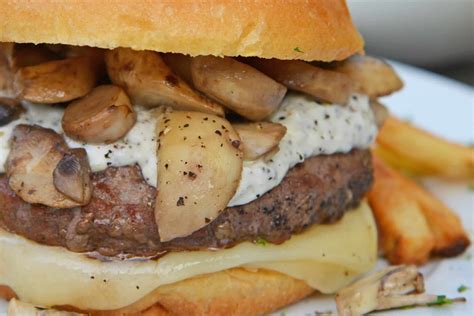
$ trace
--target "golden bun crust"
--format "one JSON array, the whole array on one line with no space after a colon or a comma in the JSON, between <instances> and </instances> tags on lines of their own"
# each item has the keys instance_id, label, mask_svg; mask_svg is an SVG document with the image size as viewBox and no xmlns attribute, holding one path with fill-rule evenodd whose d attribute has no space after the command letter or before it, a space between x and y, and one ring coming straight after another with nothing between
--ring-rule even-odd
<instances>
[{"instance_id":1,"label":"golden bun crust","mask_svg":"<svg viewBox=\"0 0 474 316\"><path fill-rule=\"evenodd\" d=\"M160 0L138 1L125 0L113 1L18 1L0 0L2 11L0 34L0 42L54 43L95 46L104 48L129 47L138 50L152 50L162 52L173 52L193 55L240 56L254 56L266 58L314 60L325 61L342 60L349 56L363 51L363 41L353 24L345 0L294 1L253 1L249 0L237 1L220 0L208 1L168 1Z\"/></svg>"},{"instance_id":2,"label":"golden bun crust","mask_svg":"<svg viewBox=\"0 0 474 316\"><path fill-rule=\"evenodd\" d=\"M88 312L96 316L155 315L259 315L273 311L292 303L298 301L315 291L304 282L279 273L266 270L251 271L240 268L236 268L197 277L160 287L138 302L128 307L113 311ZM8 299L12 298L12 292L8 287L0 286L0 296ZM70 307L64 307L59 309L74 310Z\"/></svg>"}]
</instances>

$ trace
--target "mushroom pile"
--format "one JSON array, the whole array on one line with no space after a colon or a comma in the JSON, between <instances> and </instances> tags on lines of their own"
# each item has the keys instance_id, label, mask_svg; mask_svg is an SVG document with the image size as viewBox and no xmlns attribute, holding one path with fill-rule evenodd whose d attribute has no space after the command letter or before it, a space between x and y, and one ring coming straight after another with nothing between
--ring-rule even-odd
<instances>
[{"instance_id":1,"label":"mushroom pile","mask_svg":"<svg viewBox=\"0 0 474 316\"><path fill-rule=\"evenodd\" d=\"M266 159L278 151L280 142L286 132L285 126L267 120L279 107L288 89L298 91L324 102L345 104L353 92L365 92L374 100L374 108L383 121L383 107L375 103L376 97L401 89L401 82L389 66L369 57L355 57L340 63L320 64L292 61L205 56L192 57L184 55L118 48L111 50L63 45L0 43L0 127L16 120L23 110L21 102L48 104L52 107L65 107L61 123L62 129L67 137L86 144L110 144L122 139L134 126L137 120L136 105L161 109L155 112L157 151L158 158L157 200L154 212L162 241L188 235L211 222L226 207L239 185L244 160ZM69 148L61 135L39 126L20 125L15 128L6 168L10 186L15 193L29 203L38 203L58 208L68 208L87 204L90 200L90 169L87 154L82 148ZM371 73L380 73L386 79L374 87L374 78Z\"/></svg>"}]
</instances>

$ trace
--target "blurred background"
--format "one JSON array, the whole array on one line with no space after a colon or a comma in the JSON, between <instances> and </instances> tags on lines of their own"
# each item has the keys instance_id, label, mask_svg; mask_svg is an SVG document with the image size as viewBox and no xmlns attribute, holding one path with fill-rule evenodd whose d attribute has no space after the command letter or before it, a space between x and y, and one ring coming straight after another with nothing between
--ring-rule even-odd
<instances>
[{"instance_id":1,"label":"blurred background","mask_svg":"<svg viewBox=\"0 0 474 316\"><path fill-rule=\"evenodd\" d=\"M452 78L470 85L474 87L474 0L346 0L355 23L366 40L366 53L380 56L424 68Z\"/></svg>"}]
</instances>

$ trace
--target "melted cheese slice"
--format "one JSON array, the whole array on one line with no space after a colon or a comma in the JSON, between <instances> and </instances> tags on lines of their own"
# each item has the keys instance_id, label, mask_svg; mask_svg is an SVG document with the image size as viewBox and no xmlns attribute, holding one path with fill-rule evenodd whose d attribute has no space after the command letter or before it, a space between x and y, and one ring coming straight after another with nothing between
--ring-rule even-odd
<instances>
[{"instance_id":1,"label":"melted cheese slice","mask_svg":"<svg viewBox=\"0 0 474 316\"><path fill-rule=\"evenodd\" d=\"M0 230L0 284L10 286L17 294L21 300L42 306L70 305L83 309L107 310L120 308L138 301L161 285L173 283L196 276L237 267L245 267L249 269L268 269L278 271L292 277L306 281L312 287L324 293L331 293L348 284L358 275L371 269L376 261L377 234L371 211L366 203L362 203L360 207L347 213L337 224L325 225L316 225L303 233L295 236L281 245L268 244L264 246L246 242L232 248L218 251L200 251L171 253L157 260L101 262L59 247L42 246L15 235Z\"/></svg>"}]
</instances>

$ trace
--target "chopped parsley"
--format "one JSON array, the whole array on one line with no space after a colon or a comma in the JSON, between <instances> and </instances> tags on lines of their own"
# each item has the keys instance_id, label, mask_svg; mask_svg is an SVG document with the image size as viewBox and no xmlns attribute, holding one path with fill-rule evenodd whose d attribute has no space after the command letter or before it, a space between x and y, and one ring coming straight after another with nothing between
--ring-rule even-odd
<instances>
[{"instance_id":1,"label":"chopped parsley","mask_svg":"<svg viewBox=\"0 0 474 316\"><path fill-rule=\"evenodd\" d=\"M263 238L261 237L257 237L254 242L255 244L263 246L266 246L268 242Z\"/></svg>"},{"instance_id":2,"label":"chopped parsley","mask_svg":"<svg viewBox=\"0 0 474 316\"><path fill-rule=\"evenodd\" d=\"M470 191L474 191L474 183L471 183L468 187L468 188Z\"/></svg>"},{"instance_id":3,"label":"chopped parsley","mask_svg":"<svg viewBox=\"0 0 474 316\"><path fill-rule=\"evenodd\" d=\"M295 47L293 50L296 52L300 53L304 53L299 47Z\"/></svg>"},{"instance_id":4,"label":"chopped parsley","mask_svg":"<svg viewBox=\"0 0 474 316\"><path fill-rule=\"evenodd\" d=\"M464 285L460 285L457 290L460 294L461 293L466 291L470 288Z\"/></svg>"},{"instance_id":5,"label":"chopped parsley","mask_svg":"<svg viewBox=\"0 0 474 316\"><path fill-rule=\"evenodd\" d=\"M427 306L438 306L449 305L453 303L453 300L452 300L448 298L444 295L438 295L436 300L432 302L428 303L427 302Z\"/></svg>"}]
</instances>

